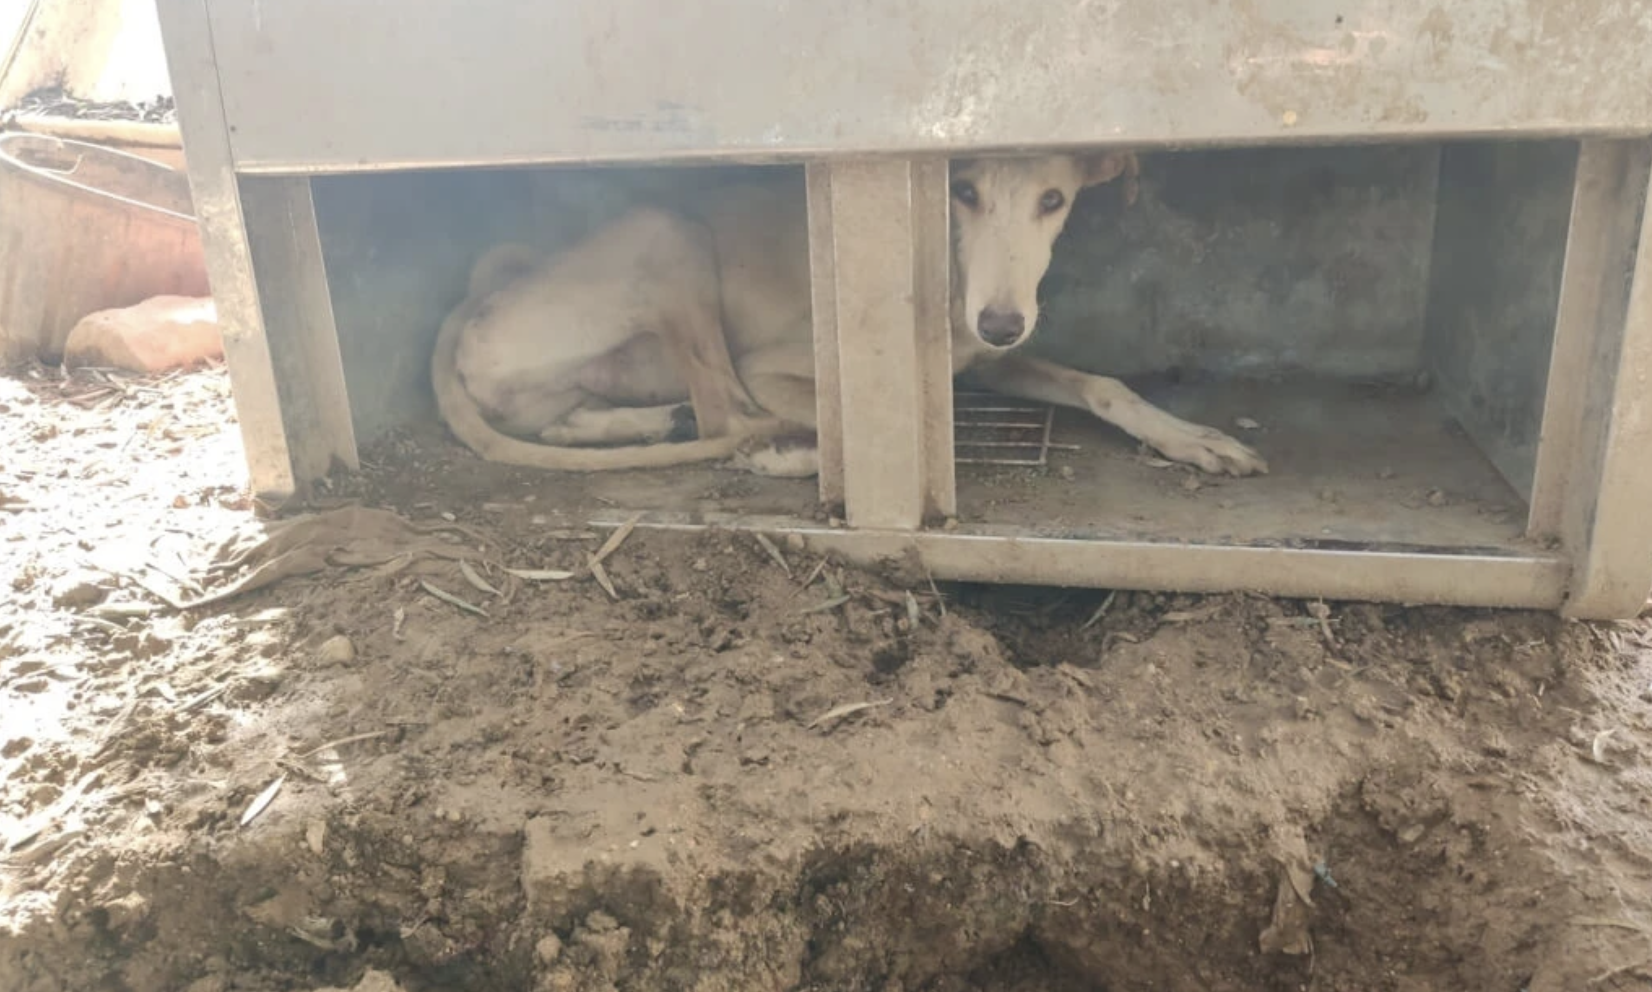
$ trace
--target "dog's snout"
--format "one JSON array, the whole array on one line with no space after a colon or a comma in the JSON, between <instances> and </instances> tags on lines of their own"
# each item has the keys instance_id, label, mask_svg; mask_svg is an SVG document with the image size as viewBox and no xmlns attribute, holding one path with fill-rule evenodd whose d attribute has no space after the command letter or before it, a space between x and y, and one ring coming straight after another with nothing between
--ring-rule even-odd
<instances>
[{"instance_id":1,"label":"dog's snout","mask_svg":"<svg viewBox=\"0 0 1652 992\"><path fill-rule=\"evenodd\" d=\"M996 347L1007 347L1016 343L1022 338L1025 332L1025 317L1018 311L1006 311L987 307L980 312L977 324L979 336L987 343Z\"/></svg>"}]
</instances>

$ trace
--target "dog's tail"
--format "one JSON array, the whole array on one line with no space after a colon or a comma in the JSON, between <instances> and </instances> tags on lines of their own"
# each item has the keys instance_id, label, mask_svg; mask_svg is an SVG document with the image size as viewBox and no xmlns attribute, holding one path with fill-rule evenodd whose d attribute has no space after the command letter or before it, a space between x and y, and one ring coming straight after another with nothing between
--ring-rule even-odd
<instances>
[{"instance_id":1,"label":"dog's tail","mask_svg":"<svg viewBox=\"0 0 1652 992\"><path fill-rule=\"evenodd\" d=\"M494 462L556 471L589 472L676 466L731 457L752 435L734 434L685 442L603 448L558 447L526 441L504 434L489 424L464 386L457 371L458 338L486 298L537 268L542 259L533 249L518 245L502 245L486 253L473 268L467 297L442 323L431 362L431 376L440 415L454 435L481 458Z\"/></svg>"}]
</instances>

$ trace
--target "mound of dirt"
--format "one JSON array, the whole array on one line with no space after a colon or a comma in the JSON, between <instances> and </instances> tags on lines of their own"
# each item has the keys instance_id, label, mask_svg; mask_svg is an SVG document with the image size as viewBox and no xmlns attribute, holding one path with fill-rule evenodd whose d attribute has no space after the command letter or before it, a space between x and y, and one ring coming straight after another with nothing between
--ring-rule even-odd
<instances>
[{"instance_id":1,"label":"mound of dirt","mask_svg":"<svg viewBox=\"0 0 1652 992\"><path fill-rule=\"evenodd\" d=\"M1532 614L912 583L843 567L797 542L716 532L590 531L545 517L559 484L544 478L482 506L433 480L412 490L395 474L417 450L337 487L419 526L374 530L375 550L333 536L283 580L194 610L165 605L226 587L273 558L244 552L270 531L246 502L220 372L155 379L0 379L0 450L23 453L0 473L0 578L10 590L0 624L0 988L25 992L360 988L606 992L791 990L1232 990L1552 992L1643 987L1650 979L1648 636L1642 625L1589 626Z\"/></svg>"}]
</instances>

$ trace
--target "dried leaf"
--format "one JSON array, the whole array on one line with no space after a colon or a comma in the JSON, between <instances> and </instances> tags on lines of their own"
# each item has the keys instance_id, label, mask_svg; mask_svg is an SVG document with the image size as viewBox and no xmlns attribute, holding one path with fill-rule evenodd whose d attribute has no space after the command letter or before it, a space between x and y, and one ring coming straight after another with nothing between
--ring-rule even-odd
<instances>
[{"instance_id":1,"label":"dried leaf","mask_svg":"<svg viewBox=\"0 0 1652 992\"><path fill-rule=\"evenodd\" d=\"M489 616L485 610L437 587L425 580L420 579L420 585L425 591L439 599L462 610L485 618Z\"/></svg>"},{"instance_id":2,"label":"dried leaf","mask_svg":"<svg viewBox=\"0 0 1652 992\"><path fill-rule=\"evenodd\" d=\"M284 783L286 775L279 776L255 798L242 815L240 819L240 826L245 827L264 811L276 797Z\"/></svg>"},{"instance_id":3,"label":"dried leaf","mask_svg":"<svg viewBox=\"0 0 1652 992\"><path fill-rule=\"evenodd\" d=\"M478 591L498 597L501 595L500 591L484 580L474 569L467 560L460 559L459 564L462 575L469 584Z\"/></svg>"},{"instance_id":4,"label":"dried leaf","mask_svg":"<svg viewBox=\"0 0 1652 992\"><path fill-rule=\"evenodd\" d=\"M787 576L791 578L792 572L788 563L779 549L770 539L761 533L754 533L753 535L756 541L784 572Z\"/></svg>"},{"instance_id":5,"label":"dried leaf","mask_svg":"<svg viewBox=\"0 0 1652 992\"><path fill-rule=\"evenodd\" d=\"M548 569L520 569L506 568L502 570L513 576L528 581L564 581L574 578L576 573L572 571Z\"/></svg>"},{"instance_id":6,"label":"dried leaf","mask_svg":"<svg viewBox=\"0 0 1652 992\"><path fill-rule=\"evenodd\" d=\"M1601 765L1607 765L1606 747L1607 743L1615 734L1615 728L1609 728L1598 733L1594 736L1591 747L1591 755L1594 762Z\"/></svg>"},{"instance_id":7,"label":"dried leaf","mask_svg":"<svg viewBox=\"0 0 1652 992\"><path fill-rule=\"evenodd\" d=\"M799 612L803 614L808 614L831 611L849 602L851 597L847 595L839 595L825 601L803 608Z\"/></svg>"},{"instance_id":8,"label":"dried leaf","mask_svg":"<svg viewBox=\"0 0 1652 992\"><path fill-rule=\"evenodd\" d=\"M823 724L840 719L857 712L868 709L889 705L893 702L891 698L876 701L845 704L831 709L817 717L807 725L807 729L813 729Z\"/></svg>"},{"instance_id":9,"label":"dried leaf","mask_svg":"<svg viewBox=\"0 0 1652 992\"><path fill-rule=\"evenodd\" d=\"M603 565L598 561L593 559L590 565L591 574L608 595L613 599L618 600L617 592Z\"/></svg>"},{"instance_id":10,"label":"dried leaf","mask_svg":"<svg viewBox=\"0 0 1652 992\"><path fill-rule=\"evenodd\" d=\"M1104 598L1092 615L1081 625L1080 630L1087 630L1100 621L1112 605L1117 595L1117 590L1111 590Z\"/></svg>"},{"instance_id":11,"label":"dried leaf","mask_svg":"<svg viewBox=\"0 0 1652 992\"><path fill-rule=\"evenodd\" d=\"M590 561L590 567L594 568L620 547L630 535L642 517L643 513L637 513L620 526L604 543L592 557Z\"/></svg>"},{"instance_id":12,"label":"dried leaf","mask_svg":"<svg viewBox=\"0 0 1652 992\"><path fill-rule=\"evenodd\" d=\"M299 760L306 760L328 750L352 743L375 739L389 735L393 731L387 730L365 732L334 740L318 746L297 756Z\"/></svg>"}]
</instances>

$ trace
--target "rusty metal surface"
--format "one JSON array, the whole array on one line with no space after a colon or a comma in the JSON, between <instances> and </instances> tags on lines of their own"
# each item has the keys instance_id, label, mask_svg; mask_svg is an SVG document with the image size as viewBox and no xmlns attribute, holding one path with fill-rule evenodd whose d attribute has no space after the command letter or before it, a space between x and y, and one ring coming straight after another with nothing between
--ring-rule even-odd
<instances>
[{"instance_id":1,"label":"rusty metal surface","mask_svg":"<svg viewBox=\"0 0 1652 992\"><path fill-rule=\"evenodd\" d=\"M144 158L86 143L24 133L0 134L0 283L0 365L32 359L57 360L75 323L94 311L133 305L160 294L203 296L208 292L204 259L187 186L181 174Z\"/></svg>"},{"instance_id":2,"label":"rusty metal surface","mask_svg":"<svg viewBox=\"0 0 1652 992\"><path fill-rule=\"evenodd\" d=\"M1652 4L1607 0L1462 0L1353 0L1333 6L1308 0L1160 0L955 0L907 4L789 0L713 0L684 6L644 0L563 0L554 4L434 0L413 4L388 0L216 0L209 11L234 161L241 170L349 170L421 165L722 156L771 157L870 151L932 152L1088 143L1256 143L1524 133L1652 134Z\"/></svg>"}]
</instances>

